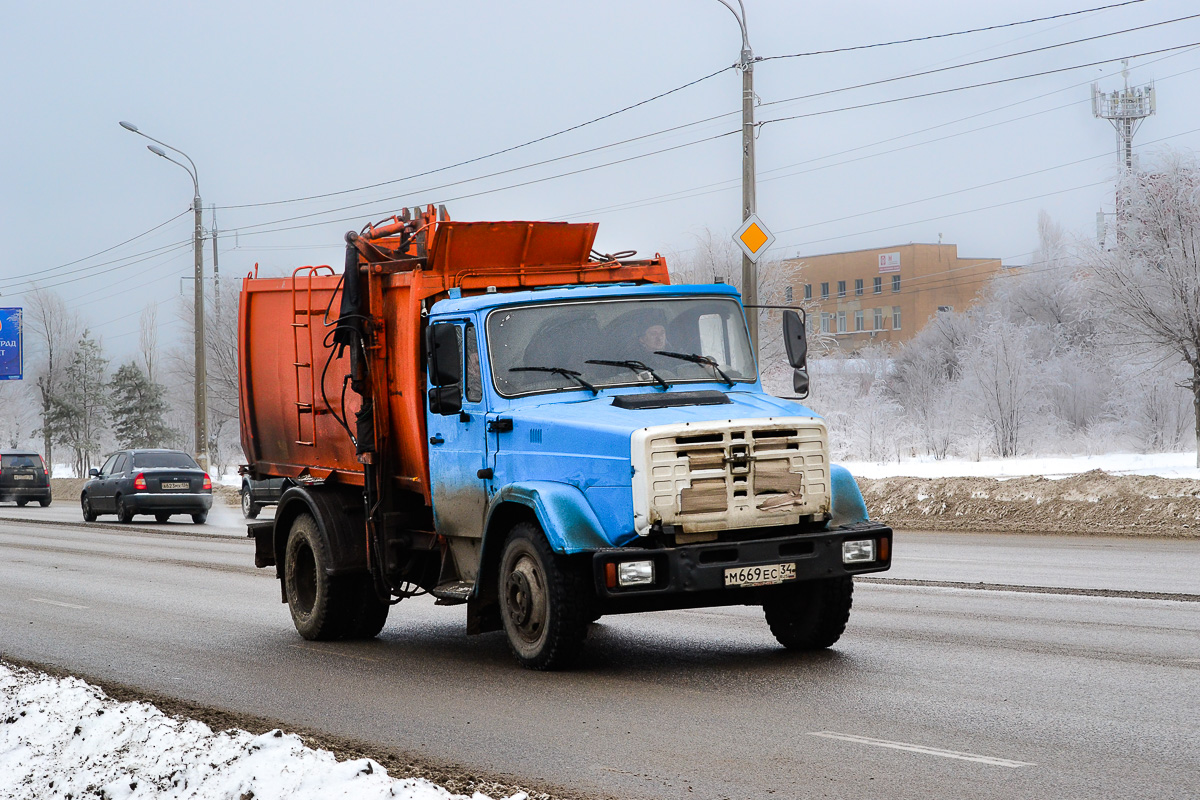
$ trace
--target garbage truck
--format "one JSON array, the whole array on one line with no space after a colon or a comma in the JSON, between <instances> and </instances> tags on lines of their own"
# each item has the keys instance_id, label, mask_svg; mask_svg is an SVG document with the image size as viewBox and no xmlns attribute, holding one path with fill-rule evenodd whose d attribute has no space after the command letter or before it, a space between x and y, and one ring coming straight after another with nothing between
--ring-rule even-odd
<instances>
[{"instance_id":1,"label":"garbage truck","mask_svg":"<svg viewBox=\"0 0 1200 800\"><path fill-rule=\"evenodd\" d=\"M850 472L830 462L827 424L806 405L765 393L739 293L730 285L672 285L665 259L595 251L596 223L451 221L443 208L427 205L347 234L343 266L300 266L284 277L246 276L240 297L238 342L243 472L255 480L288 479L272 520L248 522L257 568L275 567L281 596L301 637L317 640L375 637L399 601L426 593L444 605L465 605L467 634L503 631L518 663L533 669L562 669L578 661L591 625L605 615L735 605L760 606L773 637L786 649L826 649L842 636L851 610L854 576L890 568L892 530L871 519ZM782 334L797 396L808 392L806 323L798 310L782 309Z\"/></svg>"}]
</instances>

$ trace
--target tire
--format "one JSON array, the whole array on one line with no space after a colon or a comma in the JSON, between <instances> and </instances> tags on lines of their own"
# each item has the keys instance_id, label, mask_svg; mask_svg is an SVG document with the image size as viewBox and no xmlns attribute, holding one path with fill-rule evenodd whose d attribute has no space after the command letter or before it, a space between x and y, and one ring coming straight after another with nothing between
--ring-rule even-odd
<instances>
[{"instance_id":1,"label":"tire","mask_svg":"<svg viewBox=\"0 0 1200 800\"><path fill-rule=\"evenodd\" d=\"M41 507L47 507L51 505L52 500L52 496L47 496L39 499L39 503Z\"/></svg>"},{"instance_id":2,"label":"tire","mask_svg":"<svg viewBox=\"0 0 1200 800\"><path fill-rule=\"evenodd\" d=\"M288 605L296 629L303 638L310 640L332 640L341 638L348 633L348 621L352 615L355 597L345 582L336 581L325 572L330 560L327 546L311 514L303 513L292 522L285 550L283 568L284 587Z\"/></svg>"},{"instance_id":3,"label":"tire","mask_svg":"<svg viewBox=\"0 0 1200 800\"><path fill-rule=\"evenodd\" d=\"M554 554L539 527L533 523L521 522L512 529L501 555L498 582L501 620L513 654L522 665L530 669L553 670L570 666L580 655L591 615L584 576L563 558Z\"/></svg>"},{"instance_id":4,"label":"tire","mask_svg":"<svg viewBox=\"0 0 1200 800\"><path fill-rule=\"evenodd\" d=\"M804 651L828 648L838 641L845 629L852 605L853 583L852 577L828 579L790 587L775 589L763 604L766 620L775 638L787 649Z\"/></svg>"},{"instance_id":5,"label":"tire","mask_svg":"<svg viewBox=\"0 0 1200 800\"><path fill-rule=\"evenodd\" d=\"M95 522L97 518L97 515L92 508L88 497L86 493L81 495L81 506L84 522Z\"/></svg>"},{"instance_id":6,"label":"tire","mask_svg":"<svg viewBox=\"0 0 1200 800\"><path fill-rule=\"evenodd\" d=\"M123 496L118 495L116 499L116 512L119 523L127 524L132 521L134 514L125 504Z\"/></svg>"},{"instance_id":7,"label":"tire","mask_svg":"<svg viewBox=\"0 0 1200 800\"><path fill-rule=\"evenodd\" d=\"M192 513L191 518L194 524L203 524L207 521L208 511L203 511L205 512Z\"/></svg>"},{"instance_id":8,"label":"tire","mask_svg":"<svg viewBox=\"0 0 1200 800\"><path fill-rule=\"evenodd\" d=\"M251 494L250 487L244 484L241 490L241 507L245 518L250 519L256 519L262 507L253 501Z\"/></svg>"},{"instance_id":9,"label":"tire","mask_svg":"<svg viewBox=\"0 0 1200 800\"><path fill-rule=\"evenodd\" d=\"M346 592L350 597L350 607L347 614L344 637L348 639L371 639L376 637L385 626L390 608L390 604L379 599L371 577L367 575L359 578L344 579Z\"/></svg>"},{"instance_id":10,"label":"tire","mask_svg":"<svg viewBox=\"0 0 1200 800\"><path fill-rule=\"evenodd\" d=\"M156 513L155 518L156 522L160 523L164 523L169 520L171 515L166 513Z\"/></svg>"},{"instance_id":11,"label":"tire","mask_svg":"<svg viewBox=\"0 0 1200 800\"><path fill-rule=\"evenodd\" d=\"M25 507L28 502L28 498L20 498L15 501L18 508L19 507Z\"/></svg>"}]
</instances>

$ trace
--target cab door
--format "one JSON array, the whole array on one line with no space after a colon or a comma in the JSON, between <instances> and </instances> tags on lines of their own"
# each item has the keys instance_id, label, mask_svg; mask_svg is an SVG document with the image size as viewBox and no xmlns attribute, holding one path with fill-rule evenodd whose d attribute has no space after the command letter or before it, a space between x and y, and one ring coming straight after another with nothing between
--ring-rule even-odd
<instances>
[{"instance_id":1,"label":"cab door","mask_svg":"<svg viewBox=\"0 0 1200 800\"><path fill-rule=\"evenodd\" d=\"M429 460L435 524L439 534L454 537L482 538L487 502L486 406L482 386L477 328L469 319L431 324L427 338L430 389L427 410L427 432L429 439Z\"/></svg>"}]
</instances>

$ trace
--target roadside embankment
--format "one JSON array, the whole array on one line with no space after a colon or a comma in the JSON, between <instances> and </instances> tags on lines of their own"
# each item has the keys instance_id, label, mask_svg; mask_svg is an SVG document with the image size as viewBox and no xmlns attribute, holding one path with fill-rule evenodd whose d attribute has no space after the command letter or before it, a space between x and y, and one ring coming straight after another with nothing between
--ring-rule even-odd
<instances>
[{"instance_id":1,"label":"roadside embankment","mask_svg":"<svg viewBox=\"0 0 1200 800\"><path fill-rule=\"evenodd\" d=\"M966 530L1000 532L1200 538L1200 481L1140 475L1117 475L1097 470L1055 480L1037 476L1002 479L975 477L922 478L903 477L857 479L872 517L899 529L938 531Z\"/></svg>"}]
</instances>

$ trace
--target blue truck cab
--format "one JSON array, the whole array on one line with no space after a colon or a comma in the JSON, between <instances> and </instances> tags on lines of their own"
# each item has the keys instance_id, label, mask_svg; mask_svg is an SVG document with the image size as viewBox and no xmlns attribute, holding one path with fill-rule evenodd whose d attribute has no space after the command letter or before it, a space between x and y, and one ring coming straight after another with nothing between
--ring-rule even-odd
<instances>
[{"instance_id":1,"label":"blue truck cab","mask_svg":"<svg viewBox=\"0 0 1200 800\"><path fill-rule=\"evenodd\" d=\"M889 568L892 530L869 520L861 494L849 472L830 463L826 423L805 405L764 393L738 292L728 285L569 285L444 299L429 308L427 333L429 466L434 524L452 556L434 595L471 602L469 630L504 628L518 660L536 669L561 665L577 657L589 623L606 614L742 604L763 606L770 629L786 648L828 648L840 637L848 620L854 575Z\"/></svg>"}]
</instances>

